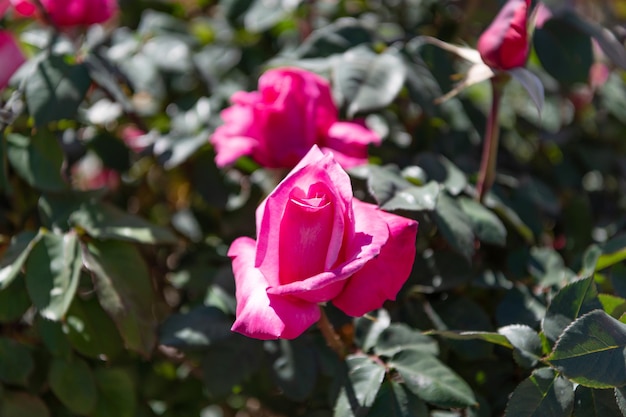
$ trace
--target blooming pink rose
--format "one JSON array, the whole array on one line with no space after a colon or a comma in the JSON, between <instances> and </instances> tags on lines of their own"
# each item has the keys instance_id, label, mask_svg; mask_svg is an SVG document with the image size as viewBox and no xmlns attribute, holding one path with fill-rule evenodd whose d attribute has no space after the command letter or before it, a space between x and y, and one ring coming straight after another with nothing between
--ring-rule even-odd
<instances>
[{"instance_id":1,"label":"blooming pink rose","mask_svg":"<svg viewBox=\"0 0 626 417\"><path fill-rule=\"evenodd\" d=\"M483 32L478 41L477 48L484 62L493 69L502 70L506 70L524 66L526 62L529 50L529 42L527 28L528 14L528 10L530 6L530 0L508 0L489 27Z\"/></svg>"},{"instance_id":2,"label":"blooming pink rose","mask_svg":"<svg viewBox=\"0 0 626 417\"><path fill-rule=\"evenodd\" d=\"M313 73L298 68L278 68L266 72L260 77L258 91L248 92L238 91L231 98L233 105L222 111L221 116L225 123L216 129L210 140L216 149L216 164L221 167L230 164L243 155L250 155L261 165L272 168L293 168L315 143L322 149L332 151L337 161L345 168L367 163L367 147L369 143L379 144L381 140L379 136L359 123L345 121L341 122L337 119L338 110L332 99L329 84L325 79Z\"/></svg>"},{"instance_id":3,"label":"blooming pink rose","mask_svg":"<svg viewBox=\"0 0 626 417\"><path fill-rule=\"evenodd\" d=\"M6 31L0 31L0 89L5 88L8 84L10 79L20 66L25 62L25 58L12 35Z\"/></svg>"},{"instance_id":4,"label":"blooming pink rose","mask_svg":"<svg viewBox=\"0 0 626 417\"><path fill-rule=\"evenodd\" d=\"M43 6L54 23L60 27L68 27L80 25L88 25L102 23L110 19L116 12L118 8L117 0L40 0ZM29 17L37 14L37 9L33 0L10 0L17 13Z\"/></svg>"},{"instance_id":5,"label":"blooming pink rose","mask_svg":"<svg viewBox=\"0 0 626 417\"><path fill-rule=\"evenodd\" d=\"M321 317L318 303L331 301L348 315L359 316L382 306L385 300L394 299L411 271L415 255L416 221L379 210L377 206L354 199L349 177L335 160L332 153L323 153L316 145L310 151L266 199L261 203L256 212L257 240L242 236L233 242L227 255L232 258L236 287L237 309L233 330L248 336L261 339L296 338Z\"/></svg>"}]
</instances>

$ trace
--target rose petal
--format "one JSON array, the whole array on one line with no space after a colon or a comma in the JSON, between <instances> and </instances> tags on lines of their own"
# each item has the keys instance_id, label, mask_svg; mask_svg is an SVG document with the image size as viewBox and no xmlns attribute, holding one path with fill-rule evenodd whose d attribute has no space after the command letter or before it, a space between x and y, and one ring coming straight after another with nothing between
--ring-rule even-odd
<instances>
[{"instance_id":1,"label":"rose petal","mask_svg":"<svg viewBox=\"0 0 626 417\"><path fill-rule=\"evenodd\" d=\"M302 280L326 270L328 248L332 236L335 205L331 195L324 183L316 183L307 191L295 187L291 192L291 196L287 204L280 225L279 250L280 256L279 263L280 283L285 284ZM335 259L330 259L331 264Z\"/></svg>"},{"instance_id":2,"label":"rose petal","mask_svg":"<svg viewBox=\"0 0 626 417\"><path fill-rule=\"evenodd\" d=\"M9 81L13 75L21 66L25 62L25 58L11 33L4 31L0 31L0 62L3 62L0 66L0 89L4 88L8 85Z\"/></svg>"},{"instance_id":3,"label":"rose petal","mask_svg":"<svg viewBox=\"0 0 626 417\"><path fill-rule=\"evenodd\" d=\"M376 211L364 209L365 204L353 198L355 234L345 244L344 262L330 270L307 279L306 280L278 286L272 286L267 289L268 294L287 295L311 302L322 302L331 300L339 294L350 277L379 255L383 247L389 239L389 227L384 218Z\"/></svg>"},{"instance_id":4,"label":"rose petal","mask_svg":"<svg viewBox=\"0 0 626 417\"><path fill-rule=\"evenodd\" d=\"M530 0L508 0L489 27L480 36L477 43L477 48L484 62L491 67L500 70L506 70L524 66L529 52L529 42L527 30L528 9L530 6Z\"/></svg>"},{"instance_id":5,"label":"rose petal","mask_svg":"<svg viewBox=\"0 0 626 417\"><path fill-rule=\"evenodd\" d=\"M368 147L369 143L377 145L381 143L381 138L374 132L359 124L351 122L335 122L330 128L324 141L325 148L332 152L335 156L336 160L345 168L349 168L367 163L368 155Z\"/></svg>"},{"instance_id":6,"label":"rose petal","mask_svg":"<svg viewBox=\"0 0 626 417\"><path fill-rule=\"evenodd\" d=\"M356 220L380 217L387 225L390 232L389 238L379 255L372 259L349 279L342 292L333 299L333 304L350 316L361 316L368 312L381 307L386 300L393 300L407 279L411 271L416 251L415 242L418 225L416 221L381 211L374 205L355 201L354 207Z\"/></svg>"},{"instance_id":7,"label":"rose petal","mask_svg":"<svg viewBox=\"0 0 626 417\"><path fill-rule=\"evenodd\" d=\"M328 244L326 260L326 268L330 268L337 260L341 250L344 237L352 235L352 211L351 207L352 191L350 180L347 174L334 160L332 155L324 155L315 145L305 157L261 204L257 209L256 215L257 221L257 252L255 266L259 268L267 278L270 285L275 286L280 285L279 274L279 254L280 226L286 205L291 196L291 191L297 187L307 191L313 184L322 183L328 185L329 197L335 206L332 228L332 233Z\"/></svg>"},{"instance_id":8,"label":"rose petal","mask_svg":"<svg viewBox=\"0 0 626 417\"><path fill-rule=\"evenodd\" d=\"M265 290L268 284L260 270L254 267L255 247L255 241L245 236L234 241L229 250L228 255L233 261L233 271L235 276L237 305L236 318L232 330L254 338L265 340L279 338L292 339L303 333L306 329L319 320L320 314L319 307L315 304L278 296L268 295Z\"/></svg>"},{"instance_id":9,"label":"rose petal","mask_svg":"<svg viewBox=\"0 0 626 417\"><path fill-rule=\"evenodd\" d=\"M216 153L215 159L217 166L222 167L233 163L241 156L253 154L257 147L258 143L255 130L253 110L249 106L241 105L234 105L223 110L220 114L225 123L217 128L209 140L214 146Z\"/></svg>"}]
</instances>

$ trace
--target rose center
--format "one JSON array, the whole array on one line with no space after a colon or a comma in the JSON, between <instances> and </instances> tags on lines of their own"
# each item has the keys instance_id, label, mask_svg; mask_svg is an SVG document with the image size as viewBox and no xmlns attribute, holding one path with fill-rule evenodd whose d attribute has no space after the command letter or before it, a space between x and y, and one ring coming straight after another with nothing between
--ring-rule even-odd
<instances>
[{"instance_id":1,"label":"rose center","mask_svg":"<svg viewBox=\"0 0 626 417\"><path fill-rule=\"evenodd\" d=\"M324 271L329 249L329 245L333 230L334 212L331 195L323 183L316 183L311 186L307 192L299 188L294 188L291 192L280 225L279 248L279 279L282 284L300 281Z\"/></svg>"}]
</instances>

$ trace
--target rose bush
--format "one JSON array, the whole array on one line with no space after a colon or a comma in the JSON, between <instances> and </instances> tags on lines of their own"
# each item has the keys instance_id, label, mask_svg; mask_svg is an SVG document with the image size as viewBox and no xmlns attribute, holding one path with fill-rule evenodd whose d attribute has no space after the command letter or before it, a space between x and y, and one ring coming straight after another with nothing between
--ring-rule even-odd
<instances>
[{"instance_id":1,"label":"rose bush","mask_svg":"<svg viewBox=\"0 0 626 417\"><path fill-rule=\"evenodd\" d=\"M528 20L528 10L530 6L530 0L509 0L507 2L487 29L482 33L477 42L477 48L484 62L492 68L499 70L506 70L524 66L529 52L529 40L527 28Z\"/></svg>"},{"instance_id":2,"label":"rose bush","mask_svg":"<svg viewBox=\"0 0 626 417\"><path fill-rule=\"evenodd\" d=\"M237 312L233 330L251 337L263 339L297 337L320 318L318 303L331 301L348 315L358 316L382 306L385 300L394 299L410 272L415 255L416 221L381 211L374 205L365 203L353 198L350 179L330 153L324 153L315 145L306 156L262 203L256 211L257 241L247 237L238 238L231 246L228 255L232 258L236 285Z\"/></svg>"},{"instance_id":3,"label":"rose bush","mask_svg":"<svg viewBox=\"0 0 626 417\"><path fill-rule=\"evenodd\" d=\"M117 0L40 0L42 4L53 23L60 27L68 27L80 25L88 25L106 22L117 12L118 7ZM28 17L37 15L38 11L35 3L30 0L11 0L15 10L20 15Z\"/></svg>"},{"instance_id":4,"label":"rose bush","mask_svg":"<svg viewBox=\"0 0 626 417\"><path fill-rule=\"evenodd\" d=\"M331 150L340 164L345 168L365 163L367 159L367 144L379 144L381 139L377 134L357 122L339 121L337 116L338 110L331 96L331 91L327 81L316 74L298 68L278 68L266 72L259 78L258 91L248 92L241 91L234 94L231 99L233 105L223 110L221 114L224 124L216 129L210 140L216 149L216 164L221 167L232 163L241 156L249 155L263 166L273 168L293 168L314 144L325 150Z\"/></svg>"}]
</instances>

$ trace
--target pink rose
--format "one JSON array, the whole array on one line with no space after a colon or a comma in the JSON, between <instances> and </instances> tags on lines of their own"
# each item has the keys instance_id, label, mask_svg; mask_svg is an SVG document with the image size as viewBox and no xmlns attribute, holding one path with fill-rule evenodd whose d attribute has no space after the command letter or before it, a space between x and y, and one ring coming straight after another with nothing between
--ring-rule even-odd
<instances>
[{"instance_id":1,"label":"pink rose","mask_svg":"<svg viewBox=\"0 0 626 417\"><path fill-rule=\"evenodd\" d=\"M293 168L314 144L318 145L321 149L332 151L340 164L345 168L367 163L367 147L369 143L379 144L381 140L379 136L359 123L345 121L341 122L337 119L338 110L332 99L329 84L325 79L313 73L298 68L278 68L266 72L260 77L258 91L248 92L238 91L231 98L233 105L222 111L221 116L225 123L216 129L210 140L216 149L216 164L221 167L230 164L243 155L250 155L261 165L272 168Z\"/></svg>"},{"instance_id":2,"label":"pink rose","mask_svg":"<svg viewBox=\"0 0 626 417\"><path fill-rule=\"evenodd\" d=\"M117 0L40 0L43 6L53 22L60 27L68 27L80 25L88 25L106 22L115 14L118 8ZM37 8L35 4L32 0L10 0L18 14L29 17L37 14Z\"/></svg>"},{"instance_id":3,"label":"pink rose","mask_svg":"<svg viewBox=\"0 0 626 417\"><path fill-rule=\"evenodd\" d=\"M0 31L0 62L2 63L0 66L0 90L7 86L11 77L20 67L25 62L25 58L12 35L6 31Z\"/></svg>"},{"instance_id":4,"label":"pink rose","mask_svg":"<svg viewBox=\"0 0 626 417\"><path fill-rule=\"evenodd\" d=\"M416 221L378 210L377 206L354 199L349 177L335 160L332 153L323 153L316 145L311 150L266 199L261 203L256 212L257 240L242 236L233 242L227 255L232 258L236 287L237 311L232 330L259 339L296 338L321 317L318 303L331 301L348 315L359 316L382 306L385 300L394 299L411 271L415 255Z\"/></svg>"},{"instance_id":5,"label":"pink rose","mask_svg":"<svg viewBox=\"0 0 626 417\"><path fill-rule=\"evenodd\" d=\"M502 70L506 70L524 66L526 62L529 50L529 42L527 28L528 14L528 10L530 6L530 0L508 0L489 27L483 32L478 41L477 48L484 62L493 69Z\"/></svg>"}]
</instances>

